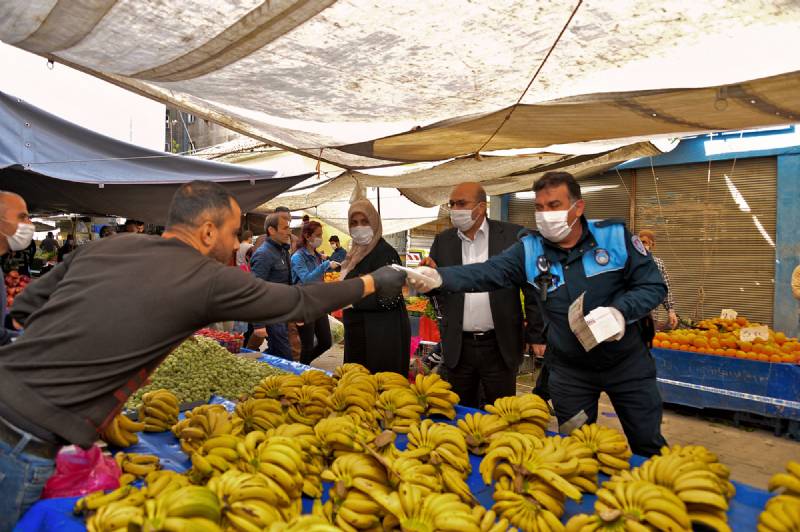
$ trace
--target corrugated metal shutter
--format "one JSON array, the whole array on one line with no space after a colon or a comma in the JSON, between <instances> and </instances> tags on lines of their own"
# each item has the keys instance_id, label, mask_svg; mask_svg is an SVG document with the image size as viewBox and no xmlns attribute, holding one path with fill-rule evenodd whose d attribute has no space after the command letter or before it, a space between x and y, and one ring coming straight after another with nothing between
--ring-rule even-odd
<instances>
[{"instance_id":1,"label":"corrugated metal shutter","mask_svg":"<svg viewBox=\"0 0 800 532\"><path fill-rule=\"evenodd\" d=\"M662 259L669 275L679 315L696 319L718 316L722 308L732 308L752 320L772 325L773 311L775 255L774 246L776 218L776 158L770 157L642 169L636 170L635 208L635 230L651 229L657 232L655 255Z\"/></svg>"},{"instance_id":2,"label":"corrugated metal shutter","mask_svg":"<svg viewBox=\"0 0 800 532\"><path fill-rule=\"evenodd\" d=\"M429 250L436 235L441 232L451 227L449 218L441 218L427 224L413 228L409 232L408 249L418 249Z\"/></svg>"},{"instance_id":3,"label":"corrugated metal shutter","mask_svg":"<svg viewBox=\"0 0 800 532\"><path fill-rule=\"evenodd\" d=\"M630 196L633 192L632 186L633 176L632 169L618 172L613 171L580 180L582 195L586 203L586 216L590 219L623 218L627 224L630 220ZM535 218L534 201L528 193L523 193L521 198L512 193L509 202L509 221L530 228L535 228Z\"/></svg>"}]
</instances>

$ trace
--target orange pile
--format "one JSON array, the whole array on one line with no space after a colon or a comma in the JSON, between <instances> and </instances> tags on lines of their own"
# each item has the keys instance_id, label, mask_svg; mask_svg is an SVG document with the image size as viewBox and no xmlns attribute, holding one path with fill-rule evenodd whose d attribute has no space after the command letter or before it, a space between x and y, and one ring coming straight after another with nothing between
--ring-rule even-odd
<instances>
[{"instance_id":1,"label":"orange pile","mask_svg":"<svg viewBox=\"0 0 800 532\"><path fill-rule=\"evenodd\" d=\"M340 273L338 272L333 272L329 271L324 273L323 280L325 282L332 282L339 281L340 279Z\"/></svg>"},{"instance_id":2,"label":"orange pile","mask_svg":"<svg viewBox=\"0 0 800 532\"><path fill-rule=\"evenodd\" d=\"M769 340L756 339L752 342L744 342L739 339L740 328L759 325L749 322L745 317L738 317L734 320L716 318L699 322L697 329L680 329L656 333L652 347L695 352L775 363L800 363L800 343L797 338L789 338L783 333L769 330Z\"/></svg>"}]
</instances>

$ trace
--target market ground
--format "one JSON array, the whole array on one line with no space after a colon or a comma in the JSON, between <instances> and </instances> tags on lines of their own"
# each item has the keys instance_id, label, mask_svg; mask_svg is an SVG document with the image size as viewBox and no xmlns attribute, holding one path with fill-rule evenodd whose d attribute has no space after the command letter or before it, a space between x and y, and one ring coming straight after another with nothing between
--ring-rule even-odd
<instances>
[{"instance_id":1,"label":"market ground","mask_svg":"<svg viewBox=\"0 0 800 532\"><path fill-rule=\"evenodd\" d=\"M758 428L738 428L725 421L712 421L694 413L677 412L667 407L664 413L662 432L670 444L692 444L703 445L717 454L722 462L731 468L733 479L766 490L768 479L775 473L783 471L786 463L790 460L800 458L800 442L791 440L785 437L775 437L771 431ZM341 346L335 346L313 362L313 366L327 370L332 370L343 362L343 351ZM622 430L613 408L607 396L603 394L600 401L599 423ZM519 376L517 390L518 394L531 392L532 373ZM555 429L555 422L551 428Z\"/></svg>"}]
</instances>

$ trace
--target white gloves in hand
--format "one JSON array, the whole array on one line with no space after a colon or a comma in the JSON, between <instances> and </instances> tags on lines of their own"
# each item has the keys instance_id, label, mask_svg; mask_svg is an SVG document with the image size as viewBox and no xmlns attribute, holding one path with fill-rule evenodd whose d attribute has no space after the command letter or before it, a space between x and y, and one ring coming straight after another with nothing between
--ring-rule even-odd
<instances>
[{"instance_id":1,"label":"white gloves in hand","mask_svg":"<svg viewBox=\"0 0 800 532\"><path fill-rule=\"evenodd\" d=\"M436 269L424 266L420 266L408 274L407 280L409 285L422 293L427 293L441 286L442 284L442 280L440 275Z\"/></svg>"}]
</instances>

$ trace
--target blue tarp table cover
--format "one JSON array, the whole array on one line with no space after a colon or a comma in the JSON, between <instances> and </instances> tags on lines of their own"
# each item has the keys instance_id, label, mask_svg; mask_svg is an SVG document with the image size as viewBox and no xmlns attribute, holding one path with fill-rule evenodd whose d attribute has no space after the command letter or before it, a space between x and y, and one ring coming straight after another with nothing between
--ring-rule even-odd
<instances>
[{"instance_id":1,"label":"blue tarp table cover","mask_svg":"<svg viewBox=\"0 0 800 532\"><path fill-rule=\"evenodd\" d=\"M702 408L710 408L748 412L774 418L800 420L800 365L785 363L773 363L665 349L651 349L656 363L659 386L664 402Z\"/></svg>"},{"instance_id":2,"label":"blue tarp table cover","mask_svg":"<svg viewBox=\"0 0 800 532\"><path fill-rule=\"evenodd\" d=\"M72 515L72 508L78 497L73 498L47 499L38 501L17 524L14 532L82 532L86 530L82 518ZM759 515L770 495L768 492L735 482L737 494L730 504L729 523L735 532L755 530ZM165 468L180 471L188 470L192 464L180 450L177 440L170 432L160 433L140 433L140 442L124 451L131 452L155 454L160 457ZM493 487L484 484L478 471L481 457L470 455L472 471L466 482L480 504L488 508L492 506ZM587 493L580 503L568 500L563 521L579 513L592 513L596 497ZM299 374L312 367L268 355L264 355L259 360L273 365L288 372ZM460 406L456 406L457 419L477 410ZM224 404L230 411L234 403L214 396L210 402ZM399 449L406 448L407 437L400 434L395 442ZM304 496L304 512L310 512L312 500ZM637 466L645 460L635 455L631 460L632 465ZM325 483L322 499L327 500L327 491L331 484ZM455 422L442 418L436 420L455 424ZM608 479L601 474L601 481Z\"/></svg>"}]
</instances>

